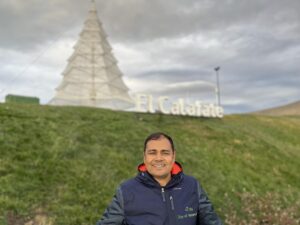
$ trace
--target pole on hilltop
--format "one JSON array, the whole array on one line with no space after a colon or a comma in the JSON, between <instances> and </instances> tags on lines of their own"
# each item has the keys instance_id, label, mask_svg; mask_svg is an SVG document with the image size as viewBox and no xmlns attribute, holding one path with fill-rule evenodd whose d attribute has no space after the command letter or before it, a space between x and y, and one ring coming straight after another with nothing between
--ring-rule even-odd
<instances>
[{"instance_id":1,"label":"pole on hilltop","mask_svg":"<svg viewBox=\"0 0 300 225\"><path fill-rule=\"evenodd\" d=\"M214 69L216 72L216 88L217 100L218 106L221 106L220 93L219 77L219 74L220 66L216 67Z\"/></svg>"}]
</instances>

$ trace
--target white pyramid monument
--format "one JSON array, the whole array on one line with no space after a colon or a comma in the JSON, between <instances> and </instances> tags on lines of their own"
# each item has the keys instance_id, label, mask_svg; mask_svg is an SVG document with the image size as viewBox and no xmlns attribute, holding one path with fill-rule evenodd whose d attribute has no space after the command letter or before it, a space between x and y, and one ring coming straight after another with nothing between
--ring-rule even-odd
<instances>
[{"instance_id":1,"label":"white pyramid monument","mask_svg":"<svg viewBox=\"0 0 300 225\"><path fill-rule=\"evenodd\" d=\"M59 86L56 89L56 93L54 97L49 103L51 105L70 105L108 108L118 110L128 109L134 105L133 101L128 93L129 90L122 80L123 75L117 65L117 61L113 55L111 47L106 38L107 38L97 14L96 4L94 0L92 0L92 4L79 39L74 47L74 52L68 60L68 64L63 73L63 79Z\"/></svg>"}]
</instances>

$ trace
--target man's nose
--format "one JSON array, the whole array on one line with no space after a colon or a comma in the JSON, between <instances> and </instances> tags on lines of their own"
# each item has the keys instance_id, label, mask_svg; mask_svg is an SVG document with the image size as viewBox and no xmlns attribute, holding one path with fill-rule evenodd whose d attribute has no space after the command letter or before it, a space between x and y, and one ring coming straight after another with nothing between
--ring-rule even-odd
<instances>
[{"instance_id":1,"label":"man's nose","mask_svg":"<svg viewBox=\"0 0 300 225\"><path fill-rule=\"evenodd\" d=\"M157 155L156 153L156 158L154 159L158 160L162 160L162 156L159 152Z\"/></svg>"}]
</instances>

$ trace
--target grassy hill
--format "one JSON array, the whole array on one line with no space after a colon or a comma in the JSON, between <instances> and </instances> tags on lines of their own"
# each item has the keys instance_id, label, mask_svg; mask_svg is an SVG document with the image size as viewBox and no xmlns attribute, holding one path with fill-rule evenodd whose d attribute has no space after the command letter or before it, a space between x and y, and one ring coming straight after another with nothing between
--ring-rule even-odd
<instances>
[{"instance_id":1,"label":"grassy hill","mask_svg":"<svg viewBox=\"0 0 300 225\"><path fill-rule=\"evenodd\" d=\"M143 141L149 133L157 131L166 132L174 138L177 151L177 159L183 166L185 172L198 178L208 193L217 211L227 224L244 224L236 221L250 221L252 217L262 217L261 212L272 214L285 212L294 221L300 217L299 203L300 195L300 117L274 117L250 115L241 115L227 116L222 119L210 119L125 112L117 112L108 110L76 107L59 107L24 105L0 104L0 224L24 224L28 221L42 221L47 219L47 224L95 224L110 201L115 189L120 182L136 175L136 167L142 160Z\"/></svg>"}]
</instances>

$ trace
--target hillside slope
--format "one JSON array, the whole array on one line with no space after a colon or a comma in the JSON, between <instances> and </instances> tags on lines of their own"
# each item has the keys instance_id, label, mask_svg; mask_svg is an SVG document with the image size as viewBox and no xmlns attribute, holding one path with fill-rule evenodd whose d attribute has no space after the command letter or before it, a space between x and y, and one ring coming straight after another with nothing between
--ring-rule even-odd
<instances>
[{"instance_id":1,"label":"hillside slope","mask_svg":"<svg viewBox=\"0 0 300 225\"><path fill-rule=\"evenodd\" d=\"M251 193L257 196L266 196L268 192L280 195L278 207L286 208L295 205L300 196L300 181L299 177L300 165L300 117L273 117L249 115L227 116L221 120L125 112L117 112L108 110L76 107L60 107L0 104L0 224L14 223L9 221L28 221L38 214L46 215L50 224L94 224L110 201L115 189L120 182L136 175L136 167L142 160L143 139L151 132L162 131L174 137L178 160L183 166L185 172L199 179L209 195L216 209L223 219L234 209L240 217L244 217L241 207L240 193Z\"/></svg>"},{"instance_id":2,"label":"hillside slope","mask_svg":"<svg viewBox=\"0 0 300 225\"><path fill-rule=\"evenodd\" d=\"M254 113L256 114L265 115L278 116L295 115L300 115L300 101L298 101L289 104L277 107L264 110L256 112Z\"/></svg>"}]
</instances>

